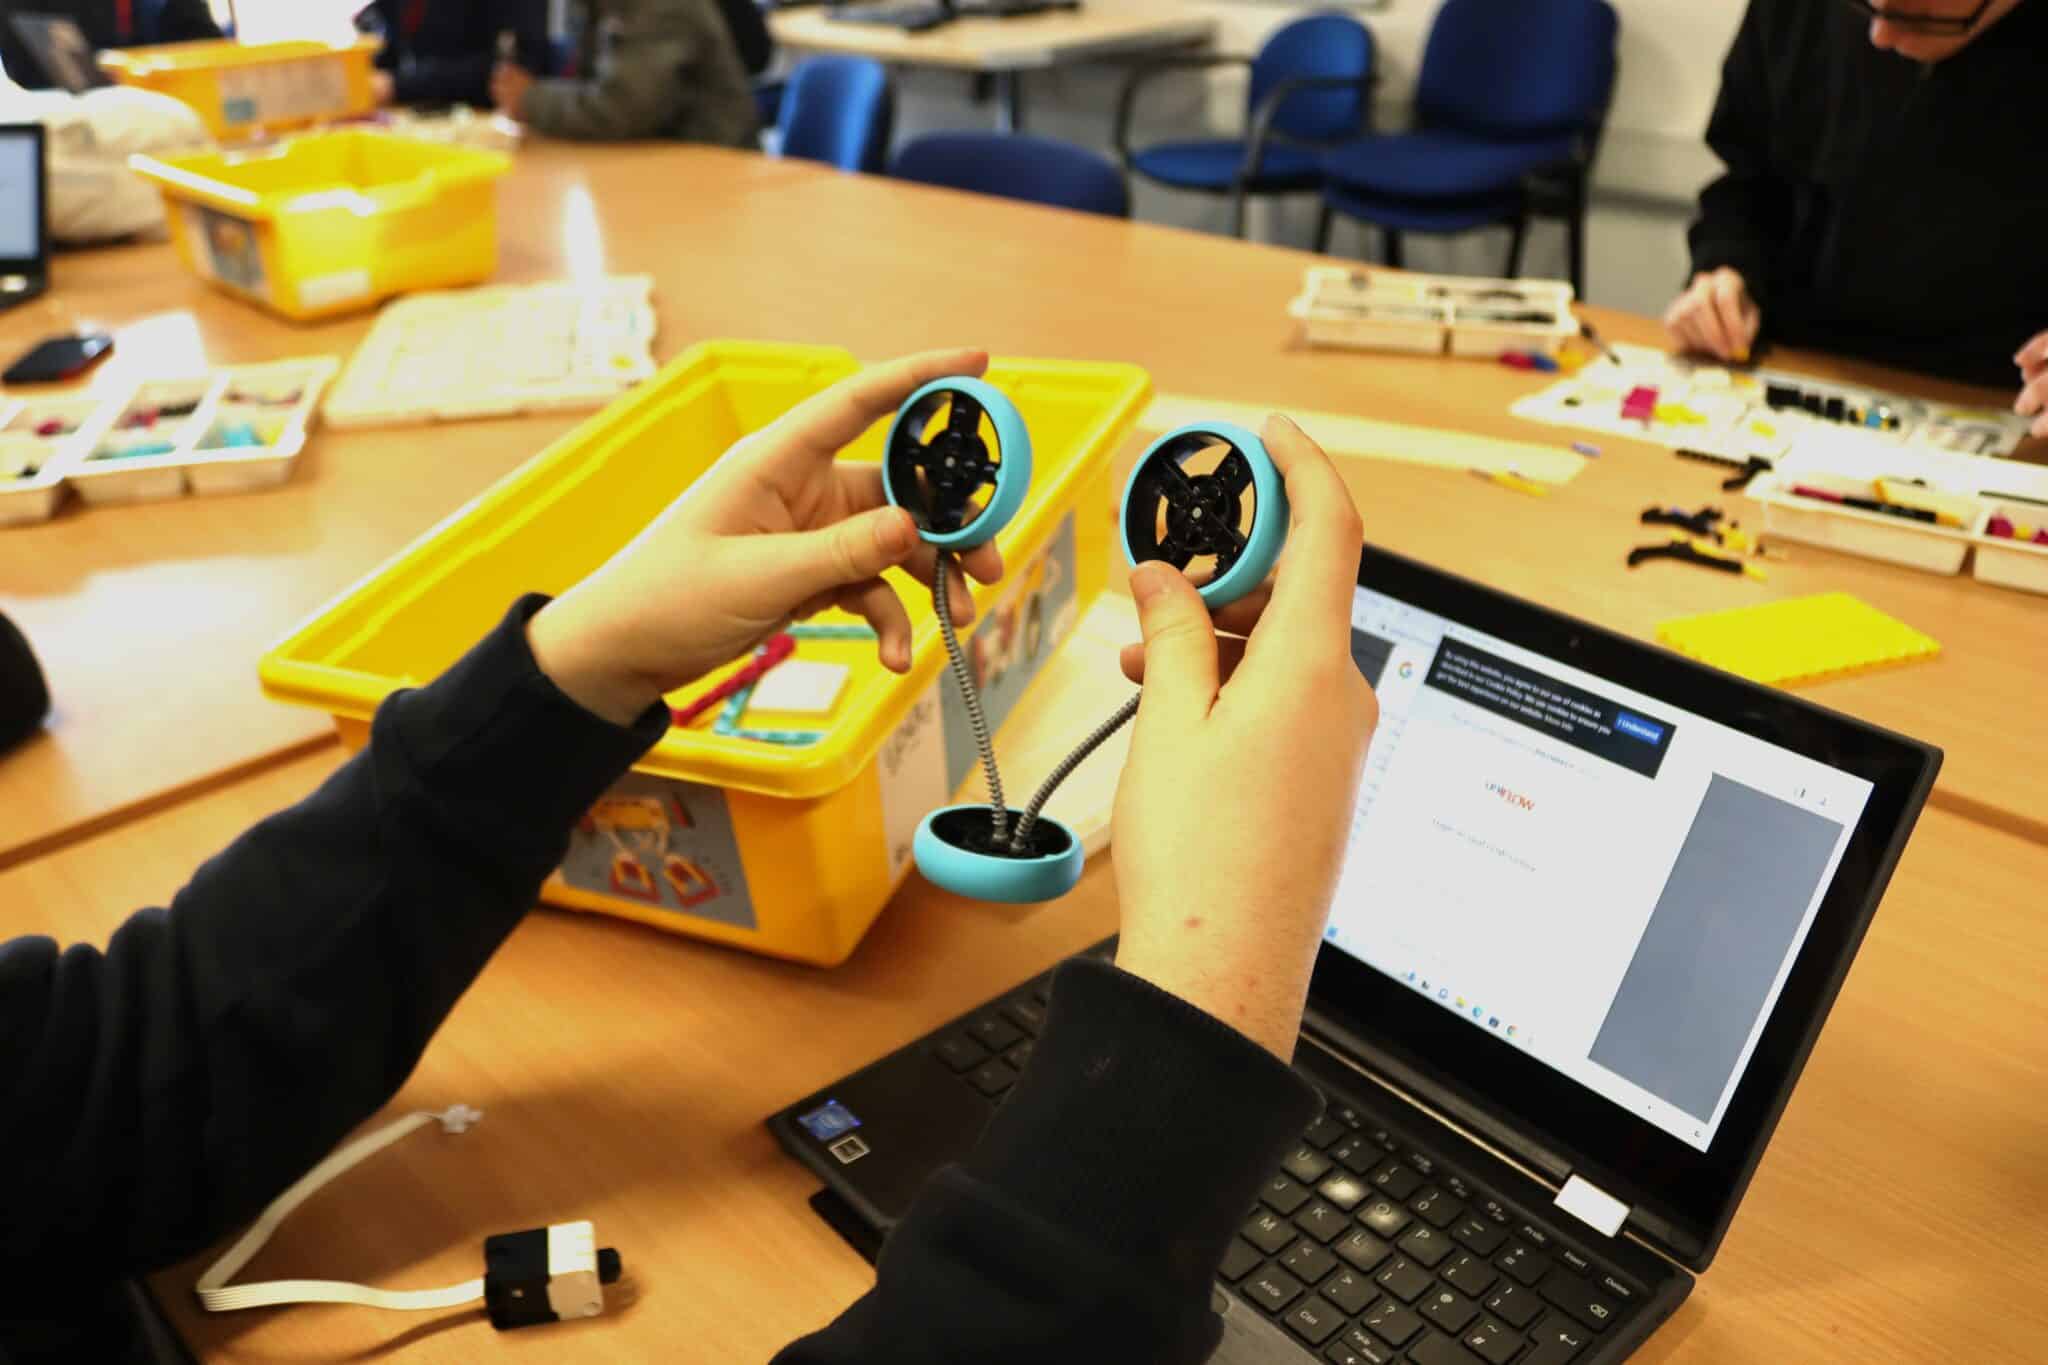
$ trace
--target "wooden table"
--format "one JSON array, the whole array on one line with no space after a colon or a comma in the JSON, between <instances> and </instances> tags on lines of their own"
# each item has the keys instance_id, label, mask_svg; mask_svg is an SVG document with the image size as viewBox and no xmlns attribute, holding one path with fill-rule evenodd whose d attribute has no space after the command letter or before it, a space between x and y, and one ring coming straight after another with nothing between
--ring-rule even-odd
<instances>
[{"instance_id":1,"label":"wooden table","mask_svg":"<svg viewBox=\"0 0 2048 1365\"><path fill-rule=\"evenodd\" d=\"M1506 408L1543 379L1479 362L1315 352L1300 348L1282 311L1311 255L1161 227L1113 222L709 149L569 148L542 144L523 152L503 194L501 279L532 282L584 269L654 274L664 357L708 336L835 343L874 359L929 345L968 342L1008 353L1137 361L1163 390L1564 443L1571 434L1517 421ZM0 531L0 607L27 629L51 675L59 706L49 733L0 761L0 866L324 742L325 719L260 697L254 663L287 630L573 423L559 416L387 432L319 432L293 483L267 494L110 508L71 506L52 524ZM1621 556L1647 536L1635 516L1648 503L1722 501L1717 472L1638 443L1597 437L1607 455L1566 489L1540 502L1439 470L1348 460L1345 470L1376 541L1642 637L1670 615L1842 587L1939 636L1947 650L1939 661L1809 688L1816 699L1946 746L1939 803L2048 841L2038 795L2048 753L2039 679L2048 675L2043 599L1799 547L1761 586L1666 563L1628 572ZM120 328L117 364L131 368L349 351L366 321L300 327L270 318L187 277L164 246L61 256L53 295L0 318L0 354L62 327L96 321ZM1781 357L1819 373L1963 398L1972 392L1813 357ZM1654 323L1589 309L1605 335L1654 341Z\"/></svg>"},{"instance_id":2,"label":"wooden table","mask_svg":"<svg viewBox=\"0 0 2048 1365\"><path fill-rule=\"evenodd\" d=\"M963 903L913 880L846 966L828 973L741 955L604 919L540 910L519 929L454 1014L392 1111L465 1102L486 1110L486 1121L464 1137L413 1136L298 1210L248 1273L255 1278L314 1275L424 1288L474 1276L484 1234L587 1215L626 1259L626 1306L596 1322L499 1335L473 1314L430 1320L327 1307L203 1318L189 1296L205 1257L154 1277L157 1294L202 1360L257 1362L384 1358L402 1363L755 1361L834 1315L871 1283L868 1269L805 1206L815 1181L778 1151L760 1121L782 1105L971 1006L1114 927L1113 888L1101 859L1065 901L1029 911ZM2048 1246L2033 1218L2048 1202L2048 1114L2039 1101L2048 1081L2048 924L2038 912L2048 849L1941 811L1928 811L1720 1255L1690 1300L1638 1358L1647 1362L1956 1360L1959 1341L1980 1343L1970 1360L2035 1360L2048 1326ZM131 906L160 898L249 822L309 791L339 759L329 750L0 874L10 930L102 941Z\"/></svg>"},{"instance_id":3,"label":"wooden table","mask_svg":"<svg viewBox=\"0 0 2048 1365\"><path fill-rule=\"evenodd\" d=\"M813 7L771 12L770 30L779 45L796 51L829 52L870 57L888 63L968 71L993 77L998 92L998 128L1012 132L1023 127L1022 73L1072 63L1202 43L1214 34L1215 20L1185 5L1155 0L1086 0L1083 9L1006 18L961 18L934 30L914 33L886 25L838 21L825 9ZM879 0L887 4L903 4L906 0Z\"/></svg>"}]
</instances>

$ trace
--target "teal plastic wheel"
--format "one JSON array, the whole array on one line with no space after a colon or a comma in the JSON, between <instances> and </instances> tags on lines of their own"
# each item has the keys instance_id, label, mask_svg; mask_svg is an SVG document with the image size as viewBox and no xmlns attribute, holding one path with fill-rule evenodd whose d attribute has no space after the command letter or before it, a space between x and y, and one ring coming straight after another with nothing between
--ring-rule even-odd
<instances>
[{"instance_id":1,"label":"teal plastic wheel","mask_svg":"<svg viewBox=\"0 0 2048 1365\"><path fill-rule=\"evenodd\" d=\"M990 540L1011 521L1024 502L1032 476L1031 441L1021 413L1007 397L982 379L960 376L935 380L918 389L901 407L888 432L882 464L885 494L892 504L910 511L925 541L946 549L965 550Z\"/></svg>"},{"instance_id":2,"label":"teal plastic wheel","mask_svg":"<svg viewBox=\"0 0 2048 1365\"><path fill-rule=\"evenodd\" d=\"M1139 458L1125 487L1119 517L1124 553L1133 565L1157 559L1185 572L1209 570L1197 590L1213 611L1243 597L1267 579L1284 545L1290 515L1283 479L1257 434L1225 422L1187 425L1160 437Z\"/></svg>"},{"instance_id":3,"label":"teal plastic wheel","mask_svg":"<svg viewBox=\"0 0 2048 1365\"><path fill-rule=\"evenodd\" d=\"M1022 852L1014 853L995 844L990 805L968 804L935 809L921 824L913 841L913 857L920 872L932 883L967 898L990 902L1025 904L1055 900L1077 884L1086 861L1080 842L1064 824L1040 814ZM1020 812L1010 812L1012 828Z\"/></svg>"}]
</instances>

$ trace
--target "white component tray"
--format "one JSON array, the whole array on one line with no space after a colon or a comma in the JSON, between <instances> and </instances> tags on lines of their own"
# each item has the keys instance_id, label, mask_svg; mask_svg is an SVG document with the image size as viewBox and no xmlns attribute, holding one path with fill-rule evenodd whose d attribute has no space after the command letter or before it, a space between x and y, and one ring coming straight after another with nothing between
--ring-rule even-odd
<instances>
[{"instance_id":1,"label":"white component tray","mask_svg":"<svg viewBox=\"0 0 2048 1365\"><path fill-rule=\"evenodd\" d=\"M1310 345L1490 357L1514 350L1554 354L1580 329L1571 309L1573 290L1567 282L1410 274L1337 266L1315 266L1305 272L1302 293L1289 304L1289 314L1300 321Z\"/></svg>"},{"instance_id":2,"label":"white component tray","mask_svg":"<svg viewBox=\"0 0 2048 1365\"><path fill-rule=\"evenodd\" d=\"M48 520L63 502L67 474L98 438L99 430L110 416L104 399L63 397L16 400L0 397L0 527ZM24 476L23 471L31 467L35 474Z\"/></svg>"}]
</instances>

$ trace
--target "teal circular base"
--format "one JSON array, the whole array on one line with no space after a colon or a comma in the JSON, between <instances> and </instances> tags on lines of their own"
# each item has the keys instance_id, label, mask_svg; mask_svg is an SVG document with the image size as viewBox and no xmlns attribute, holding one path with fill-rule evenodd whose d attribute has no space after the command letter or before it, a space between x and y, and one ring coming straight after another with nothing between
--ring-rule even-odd
<instances>
[{"instance_id":1,"label":"teal circular base","mask_svg":"<svg viewBox=\"0 0 2048 1365\"><path fill-rule=\"evenodd\" d=\"M931 883L969 899L1010 904L1028 904L1055 900L1073 888L1082 874L1086 857L1079 840L1062 823L1041 815L1033 827L1029 848L1017 856L995 849L990 807L984 804L948 806L931 812L920 825L913 842L913 856L919 870ZM1018 812L1011 812L1013 829Z\"/></svg>"}]
</instances>

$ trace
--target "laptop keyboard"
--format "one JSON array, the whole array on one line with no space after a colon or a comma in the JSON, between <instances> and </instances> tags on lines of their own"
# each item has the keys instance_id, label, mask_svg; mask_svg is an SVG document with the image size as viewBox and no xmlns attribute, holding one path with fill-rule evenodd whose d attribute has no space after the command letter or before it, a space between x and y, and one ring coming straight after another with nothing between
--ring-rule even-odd
<instances>
[{"instance_id":1,"label":"laptop keyboard","mask_svg":"<svg viewBox=\"0 0 2048 1365\"><path fill-rule=\"evenodd\" d=\"M1553 1226L1477 1183L1415 1139L1333 1095L1326 1106L1268 1179L1226 1253L1218 1276L1230 1292L1278 1322L1321 1361L1349 1365L1569 1365L1617 1330L1648 1291L1572 1243ZM1049 974L998 1000L926 1043L931 1053L993 1106L1002 1104L1027 1063L1050 1001Z\"/></svg>"}]
</instances>

